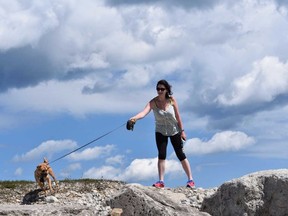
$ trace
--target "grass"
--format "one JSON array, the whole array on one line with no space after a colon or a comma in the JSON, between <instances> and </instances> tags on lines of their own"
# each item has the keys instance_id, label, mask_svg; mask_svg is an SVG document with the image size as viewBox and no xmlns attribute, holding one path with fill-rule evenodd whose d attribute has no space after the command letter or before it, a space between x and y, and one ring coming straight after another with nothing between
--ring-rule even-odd
<instances>
[{"instance_id":1,"label":"grass","mask_svg":"<svg viewBox=\"0 0 288 216\"><path fill-rule=\"evenodd\" d=\"M6 188L7 189L14 189L18 187L25 186L34 182L30 181L21 180L19 181L0 181L0 188L2 189Z\"/></svg>"},{"instance_id":2,"label":"grass","mask_svg":"<svg viewBox=\"0 0 288 216\"><path fill-rule=\"evenodd\" d=\"M66 180L61 180L61 182L72 183L78 182L79 183L94 183L109 182L116 182L125 183L125 182L113 180L105 179L64 179Z\"/></svg>"},{"instance_id":3,"label":"grass","mask_svg":"<svg viewBox=\"0 0 288 216\"><path fill-rule=\"evenodd\" d=\"M0 181L0 189L14 189L18 187L23 187L36 182L32 181L21 180L17 181ZM126 184L124 183L126 182L117 181L113 180L97 179L64 179L66 180L62 180L59 182L70 183L83 183L84 185L89 184L98 184L104 182L118 182Z\"/></svg>"}]
</instances>

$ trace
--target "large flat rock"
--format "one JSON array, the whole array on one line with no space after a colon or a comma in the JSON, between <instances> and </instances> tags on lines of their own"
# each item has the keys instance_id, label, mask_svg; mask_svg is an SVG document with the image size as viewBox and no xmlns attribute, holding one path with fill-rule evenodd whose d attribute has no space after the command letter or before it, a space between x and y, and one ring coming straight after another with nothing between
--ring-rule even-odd
<instances>
[{"instance_id":1,"label":"large flat rock","mask_svg":"<svg viewBox=\"0 0 288 216\"><path fill-rule=\"evenodd\" d=\"M188 199L185 195L181 193L175 193L168 189L160 189L152 187L147 187L137 184L128 184L116 195L111 199L109 205L113 208L123 208L123 215L128 216L142 215L149 216L173 216L179 216L194 216L206 216L210 214L201 212L197 209L190 206L186 204L182 204L182 201Z\"/></svg>"},{"instance_id":2,"label":"large flat rock","mask_svg":"<svg viewBox=\"0 0 288 216\"><path fill-rule=\"evenodd\" d=\"M243 177L229 181L220 186L214 195L204 200L202 204L202 210L207 212L214 216L229 216L233 215L262 216L288 216L288 169L280 169L278 170L271 170L258 172L243 176Z\"/></svg>"}]
</instances>

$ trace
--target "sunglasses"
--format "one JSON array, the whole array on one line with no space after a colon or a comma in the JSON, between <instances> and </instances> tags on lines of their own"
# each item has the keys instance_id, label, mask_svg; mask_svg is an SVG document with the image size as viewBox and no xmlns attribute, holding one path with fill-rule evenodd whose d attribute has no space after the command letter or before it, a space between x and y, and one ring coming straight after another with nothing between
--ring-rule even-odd
<instances>
[{"instance_id":1,"label":"sunglasses","mask_svg":"<svg viewBox=\"0 0 288 216\"><path fill-rule=\"evenodd\" d=\"M165 91L167 89L163 88L158 88L157 86L156 90L159 91Z\"/></svg>"}]
</instances>

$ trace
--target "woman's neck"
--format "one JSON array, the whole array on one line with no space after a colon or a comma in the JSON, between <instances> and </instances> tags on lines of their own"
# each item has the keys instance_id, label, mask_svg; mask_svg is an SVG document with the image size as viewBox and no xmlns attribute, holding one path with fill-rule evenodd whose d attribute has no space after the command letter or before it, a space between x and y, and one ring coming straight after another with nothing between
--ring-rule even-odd
<instances>
[{"instance_id":1,"label":"woman's neck","mask_svg":"<svg viewBox=\"0 0 288 216\"><path fill-rule=\"evenodd\" d=\"M166 97L161 95L162 96L158 95L158 101L162 102L165 101L166 101Z\"/></svg>"}]
</instances>

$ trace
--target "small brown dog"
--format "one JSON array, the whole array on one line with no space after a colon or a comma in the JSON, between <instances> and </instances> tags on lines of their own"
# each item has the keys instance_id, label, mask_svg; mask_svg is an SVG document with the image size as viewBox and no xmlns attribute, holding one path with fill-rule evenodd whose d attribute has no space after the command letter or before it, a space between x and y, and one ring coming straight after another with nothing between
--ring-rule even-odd
<instances>
[{"instance_id":1,"label":"small brown dog","mask_svg":"<svg viewBox=\"0 0 288 216\"><path fill-rule=\"evenodd\" d=\"M48 183L50 191L51 191L52 194L54 191L52 187L52 183L50 177L50 175L53 179L57 187L58 187L58 183L57 183L55 175L52 169L49 165L48 159L44 158L44 162L38 165L34 173L35 179L38 184L43 191L45 191L45 195L47 192L44 187L45 185L45 181Z\"/></svg>"}]
</instances>

